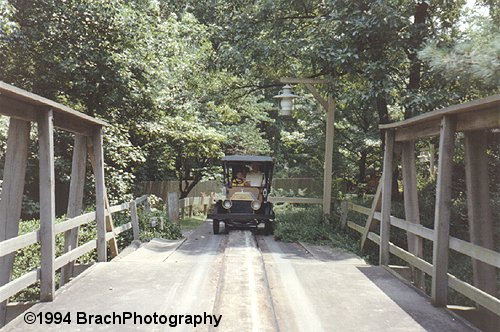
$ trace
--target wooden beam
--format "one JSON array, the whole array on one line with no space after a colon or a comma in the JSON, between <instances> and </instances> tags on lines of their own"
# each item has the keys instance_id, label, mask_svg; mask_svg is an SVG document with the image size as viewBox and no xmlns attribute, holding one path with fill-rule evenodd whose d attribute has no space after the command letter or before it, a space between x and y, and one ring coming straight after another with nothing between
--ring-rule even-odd
<instances>
[{"instance_id":1,"label":"wooden beam","mask_svg":"<svg viewBox=\"0 0 500 332\"><path fill-rule=\"evenodd\" d=\"M0 81L0 95L14 99L26 105L26 107L32 106L36 107L37 113L43 113L45 109L50 108L53 112L53 116L56 122L61 118L74 120L85 126L96 127L107 126L106 122L77 111L59 103L8 84Z\"/></svg>"},{"instance_id":2,"label":"wooden beam","mask_svg":"<svg viewBox=\"0 0 500 332\"><path fill-rule=\"evenodd\" d=\"M457 114L469 112L475 113L480 110L494 109L497 113L500 109L500 94L496 94L485 98L475 100L461 104L451 106L426 113L401 121L393 123L379 125L379 129L393 129L403 127L409 127L414 125L420 123L436 120L440 121L443 116L457 115Z\"/></svg>"},{"instance_id":3,"label":"wooden beam","mask_svg":"<svg viewBox=\"0 0 500 332\"><path fill-rule=\"evenodd\" d=\"M452 163L454 144L455 125L451 116L444 116L441 123L441 128L439 146L438 172L436 190L436 198L434 224L433 263L433 273L431 295L433 304L437 306L447 306L448 282L447 272L448 268L449 234L451 207Z\"/></svg>"},{"instance_id":4,"label":"wooden beam","mask_svg":"<svg viewBox=\"0 0 500 332\"><path fill-rule=\"evenodd\" d=\"M9 283L0 287L0 301L6 302L9 297L15 294L31 285L40 280L40 270L39 268L25 274L22 276L13 280Z\"/></svg>"},{"instance_id":5,"label":"wooden beam","mask_svg":"<svg viewBox=\"0 0 500 332\"><path fill-rule=\"evenodd\" d=\"M389 249L390 227L391 200L392 182L394 154L394 130L387 130L385 134L385 144L383 166L382 184L381 205L381 210L382 218L380 228L380 244L379 265L389 265Z\"/></svg>"},{"instance_id":6,"label":"wooden beam","mask_svg":"<svg viewBox=\"0 0 500 332\"><path fill-rule=\"evenodd\" d=\"M9 124L2 186L0 197L0 242L18 236L19 223L22 207L22 201L27 163L28 150L30 134L30 123L26 121L11 118ZM10 282L14 258L14 253L0 257L0 287ZM6 312L6 301L0 301L0 328L5 324Z\"/></svg>"},{"instance_id":7,"label":"wooden beam","mask_svg":"<svg viewBox=\"0 0 500 332\"><path fill-rule=\"evenodd\" d=\"M471 243L475 244L488 249L495 250L493 220L492 215L491 202L489 193L488 160L486 152L487 142L486 131L474 131L465 133L465 158L468 218ZM495 267L474 259L472 260L473 272L473 281L475 286L480 289L493 296L497 296L497 275ZM491 315L481 307L480 309L490 320L499 319Z\"/></svg>"},{"instance_id":8,"label":"wooden beam","mask_svg":"<svg viewBox=\"0 0 500 332\"><path fill-rule=\"evenodd\" d=\"M311 78L292 78L288 77L286 78L281 78L280 81L281 83L288 84L322 84L327 82L327 81L323 79Z\"/></svg>"},{"instance_id":9,"label":"wooden beam","mask_svg":"<svg viewBox=\"0 0 500 332\"><path fill-rule=\"evenodd\" d=\"M374 217L375 212L380 211L381 207L381 200L382 184L382 180L380 180L378 185L376 191L372 205L365 223L364 232L363 230L360 245L360 249L363 250L367 239L367 237L370 231L374 230L376 223Z\"/></svg>"},{"instance_id":10,"label":"wooden beam","mask_svg":"<svg viewBox=\"0 0 500 332\"><path fill-rule=\"evenodd\" d=\"M490 109L478 110L474 112L465 113L461 113L453 115L455 122L455 132L461 132L472 131L480 129L487 129L500 128L500 109L497 108ZM411 126L407 127L396 128L396 142L410 141L422 138L435 136L439 135L440 129L440 119L432 119L432 120L420 123L417 123Z\"/></svg>"},{"instance_id":11,"label":"wooden beam","mask_svg":"<svg viewBox=\"0 0 500 332\"><path fill-rule=\"evenodd\" d=\"M439 119L438 121L433 121L422 123L417 124L411 127L399 128L396 129L395 138L395 142L413 141L417 139L436 136L439 135L440 125Z\"/></svg>"},{"instance_id":12,"label":"wooden beam","mask_svg":"<svg viewBox=\"0 0 500 332\"><path fill-rule=\"evenodd\" d=\"M129 205L130 206L131 220L133 231L133 236L134 240L139 240L139 223L137 209L137 205L135 201L131 201Z\"/></svg>"},{"instance_id":13,"label":"wooden beam","mask_svg":"<svg viewBox=\"0 0 500 332\"><path fill-rule=\"evenodd\" d=\"M326 121L325 153L324 167L323 204L323 214L326 216L330 215L331 209L332 175L333 152L334 134L335 112L335 103L332 97L329 94L328 99Z\"/></svg>"},{"instance_id":14,"label":"wooden beam","mask_svg":"<svg viewBox=\"0 0 500 332\"><path fill-rule=\"evenodd\" d=\"M114 227L112 219L112 213L107 194L105 186L104 188L105 192L105 227L107 232L114 234ZM95 174L96 166L94 146L91 139L87 141L87 146L89 153L91 164ZM117 243L115 237L112 237L109 241L109 246L110 252L112 257L116 257L118 254L118 248Z\"/></svg>"},{"instance_id":15,"label":"wooden beam","mask_svg":"<svg viewBox=\"0 0 500 332\"><path fill-rule=\"evenodd\" d=\"M272 203L279 203L300 204L322 204L323 200L321 198L317 198L297 197L268 197L268 201Z\"/></svg>"},{"instance_id":16,"label":"wooden beam","mask_svg":"<svg viewBox=\"0 0 500 332\"><path fill-rule=\"evenodd\" d=\"M324 109L327 113L329 111L329 107L330 107L327 100L324 99L320 94L318 90L314 88L311 84L305 84L305 86L310 92L313 96L320 104Z\"/></svg>"},{"instance_id":17,"label":"wooden beam","mask_svg":"<svg viewBox=\"0 0 500 332\"><path fill-rule=\"evenodd\" d=\"M76 217L82 213L85 177L87 156L87 142L86 136L76 135L74 141L74 145L72 161L72 168L70 186L68 202L67 215L69 219ZM64 253L67 253L78 246L78 236L79 226L65 232L64 237ZM60 286L64 285L73 275L74 269L74 262L70 262L61 269Z\"/></svg>"},{"instance_id":18,"label":"wooden beam","mask_svg":"<svg viewBox=\"0 0 500 332\"><path fill-rule=\"evenodd\" d=\"M170 220L174 223L178 223L179 221L179 206L180 204L179 199L178 192L168 192L167 196L167 200L168 214Z\"/></svg>"},{"instance_id":19,"label":"wooden beam","mask_svg":"<svg viewBox=\"0 0 500 332\"><path fill-rule=\"evenodd\" d=\"M420 219L418 199L417 176L415 152L415 145L413 141L409 141L402 144L402 165L404 196L405 219L410 222L416 224L420 224ZM423 257L423 239L407 231L408 251L418 257ZM415 285L421 289L423 286L423 273L412 267L412 274Z\"/></svg>"},{"instance_id":20,"label":"wooden beam","mask_svg":"<svg viewBox=\"0 0 500 332\"><path fill-rule=\"evenodd\" d=\"M102 127L95 130L92 142L93 142L93 154L95 162L94 170L96 193L96 211L97 233L97 244L98 262L107 262L106 234L105 215L105 203L106 197L104 173L103 135L103 131Z\"/></svg>"},{"instance_id":21,"label":"wooden beam","mask_svg":"<svg viewBox=\"0 0 500 332\"><path fill-rule=\"evenodd\" d=\"M55 287L55 234L54 230L55 218L55 182L54 165L53 114L52 110L47 110L39 114L38 126L39 146L40 212L40 226L41 260L40 291L40 299L43 303L54 299Z\"/></svg>"},{"instance_id":22,"label":"wooden beam","mask_svg":"<svg viewBox=\"0 0 500 332\"><path fill-rule=\"evenodd\" d=\"M30 122L34 122L37 121L37 115L35 107L31 105L27 105L24 103L12 98L0 94L0 114L13 118Z\"/></svg>"}]
</instances>

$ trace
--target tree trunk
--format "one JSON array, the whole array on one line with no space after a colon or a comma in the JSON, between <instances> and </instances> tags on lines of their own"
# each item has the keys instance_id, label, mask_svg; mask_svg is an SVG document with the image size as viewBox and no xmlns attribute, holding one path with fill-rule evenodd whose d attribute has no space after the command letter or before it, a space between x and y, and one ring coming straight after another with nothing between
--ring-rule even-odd
<instances>
[{"instance_id":1,"label":"tree trunk","mask_svg":"<svg viewBox=\"0 0 500 332\"><path fill-rule=\"evenodd\" d=\"M410 63L409 81L407 87L410 99L417 94L420 88L421 74L421 63L417 55L417 51L421 46L425 38L426 28L425 22L428 15L427 11L429 6L425 1L416 3L415 8L413 29L413 33L409 42L409 51L408 56ZM405 113L404 115L405 119L411 118L412 116L416 115L416 110L407 104L405 108Z\"/></svg>"},{"instance_id":2,"label":"tree trunk","mask_svg":"<svg viewBox=\"0 0 500 332\"><path fill-rule=\"evenodd\" d=\"M358 171L359 169L358 178L358 183L364 183L366 179L366 166L367 154L367 150L365 149L361 151L361 155L358 161Z\"/></svg>"}]
</instances>

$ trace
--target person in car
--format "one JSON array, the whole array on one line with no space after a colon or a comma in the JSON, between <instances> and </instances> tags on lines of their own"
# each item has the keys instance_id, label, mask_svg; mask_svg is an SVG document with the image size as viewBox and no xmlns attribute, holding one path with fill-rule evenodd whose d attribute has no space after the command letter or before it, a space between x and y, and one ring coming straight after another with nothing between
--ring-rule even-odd
<instances>
[{"instance_id":1,"label":"person in car","mask_svg":"<svg viewBox=\"0 0 500 332\"><path fill-rule=\"evenodd\" d=\"M250 182L246 180L246 177L249 171L250 170L246 167L242 167L242 168L235 169L233 172L232 186L250 186Z\"/></svg>"},{"instance_id":2,"label":"person in car","mask_svg":"<svg viewBox=\"0 0 500 332\"><path fill-rule=\"evenodd\" d=\"M253 162L251 165L251 171L247 174L246 179L250 184L250 186L259 187L261 187L263 183L264 177L264 175L262 171L259 163Z\"/></svg>"}]
</instances>

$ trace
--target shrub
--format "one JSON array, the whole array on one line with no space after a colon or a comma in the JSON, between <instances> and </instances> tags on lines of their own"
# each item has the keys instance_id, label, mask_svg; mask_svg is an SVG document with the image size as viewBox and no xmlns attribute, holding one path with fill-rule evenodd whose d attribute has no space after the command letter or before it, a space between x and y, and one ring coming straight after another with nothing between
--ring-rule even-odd
<instances>
[{"instance_id":1,"label":"shrub","mask_svg":"<svg viewBox=\"0 0 500 332\"><path fill-rule=\"evenodd\" d=\"M288 205L284 206L279 206L275 209L277 225L274 235L276 239L285 242L304 242L321 245L327 245L333 247L340 248L360 254L357 242L350 238L349 234L337 232L329 223L324 220L322 209L319 207L303 207Z\"/></svg>"}]
</instances>

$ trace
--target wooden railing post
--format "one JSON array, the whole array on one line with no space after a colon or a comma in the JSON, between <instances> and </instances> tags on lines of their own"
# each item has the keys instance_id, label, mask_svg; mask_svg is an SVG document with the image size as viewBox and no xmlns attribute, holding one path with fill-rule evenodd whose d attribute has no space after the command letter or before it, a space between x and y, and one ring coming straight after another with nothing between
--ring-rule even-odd
<instances>
[{"instance_id":1,"label":"wooden railing post","mask_svg":"<svg viewBox=\"0 0 500 332\"><path fill-rule=\"evenodd\" d=\"M323 193L323 214L326 216L330 215L331 211L332 172L334 133L335 111L336 106L332 96L330 94L328 97L327 104L325 144L324 176Z\"/></svg>"},{"instance_id":2,"label":"wooden railing post","mask_svg":"<svg viewBox=\"0 0 500 332\"><path fill-rule=\"evenodd\" d=\"M106 237L105 212L105 192L104 171L103 138L103 129L101 127L94 130L93 137L93 145L95 164L94 170L96 193L96 212L97 234L97 246L98 262L107 262Z\"/></svg>"},{"instance_id":3,"label":"wooden railing post","mask_svg":"<svg viewBox=\"0 0 500 332\"><path fill-rule=\"evenodd\" d=\"M385 144L383 164L383 168L381 200L381 212L382 218L380 225L380 242L379 265L389 265L389 248L390 226L391 201L392 185L393 164L394 142L394 132L388 129L385 133Z\"/></svg>"},{"instance_id":4,"label":"wooden railing post","mask_svg":"<svg viewBox=\"0 0 500 332\"><path fill-rule=\"evenodd\" d=\"M137 205L135 201L136 200L134 200L130 202L130 209L132 226L133 232L133 236L134 240L138 240L139 238L139 224L137 210Z\"/></svg>"},{"instance_id":5,"label":"wooden railing post","mask_svg":"<svg viewBox=\"0 0 500 332\"><path fill-rule=\"evenodd\" d=\"M18 235L19 223L22 207L22 199L25 179L27 160L30 132L30 122L11 118L9 125L2 186L0 204L0 241L12 238ZM14 257L13 253L0 258L0 286L7 284L10 280ZM6 312L6 306L7 300L0 302L0 328L5 324Z\"/></svg>"},{"instance_id":6,"label":"wooden railing post","mask_svg":"<svg viewBox=\"0 0 500 332\"><path fill-rule=\"evenodd\" d=\"M41 260L40 291L40 301L53 301L55 290L55 235L54 231L55 217L55 193L54 158L53 123L53 115L52 110L48 110L41 113L38 120L39 150L40 206L40 226Z\"/></svg>"},{"instance_id":7,"label":"wooden railing post","mask_svg":"<svg viewBox=\"0 0 500 332\"><path fill-rule=\"evenodd\" d=\"M170 221L174 223L178 223L179 219L179 204L178 193L176 192L170 192L167 194L168 210L168 214Z\"/></svg>"},{"instance_id":8,"label":"wooden railing post","mask_svg":"<svg viewBox=\"0 0 500 332\"><path fill-rule=\"evenodd\" d=\"M74 141L74 147L72 161L72 166L70 186L68 201L67 216L69 219L82 214L85 177L87 154L87 137L80 135L76 135ZM77 227L64 233L64 253L68 252L76 248L78 244L78 234L79 228ZM60 286L64 285L74 273L74 262L70 262L61 269Z\"/></svg>"},{"instance_id":9,"label":"wooden railing post","mask_svg":"<svg viewBox=\"0 0 500 332\"><path fill-rule=\"evenodd\" d=\"M376 226L376 223L374 218L374 214L381 209L381 201L382 185L382 181L379 181L371 208L365 223L364 231L361 238L360 245L360 249L363 250L366 243L367 237L370 231L374 230Z\"/></svg>"},{"instance_id":10,"label":"wooden railing post","mask_svg":"<svg viewBox=\"0 0 500 332\"><path fill-rule=\"evenodd\" d=\"M402 167L403 179L404 197L405 219L416 224L420 224L420 220L418 200L417 175L416 167L415 148L414 141L402 142ZM423 239L407 231L408 251L418 257L423 257ZM420 288L423 286L423 281L424 275L422 271L418 271L415 267L412 266L412 275L415 285Z\"/></svg>"},{"instance_id":11,"label":"wooden railing post","mask_svg":"<svg viewBox=\"0 0 500 332\"><path fill-rule=\"evenodd\" d=\"M447 273L448 269L449 233L451 206L451 199L452 161L454 146L454 139L455 125L453 119L449 116L443 116L441 123L439 145L438 175L437 176L435 214L434 225L433 262L433 271L431 295L433 304L437 306L447 306L448 282L448 277Z\"/></svg>"},{"instance_id":12,"label":"wooden railing post","mask_svg":"<svg viewBox=\"0 0 500 332\"><path fill-rule=\"evenodd\" d=\"M488 160L486 152L487 142L486 131L472 131L465 133L465 157L467 205L470 237L470 242L488 249L495 250L493 221L490 196L489 191ZM493 296L497 296L497 281L496 268L493 266L472 258L473 276L473 281L475 286ZM483 308L479 308L483 313L484 317L488 317L488 321L498 326L500 319Z\"/></svg>"}]
</instances>

